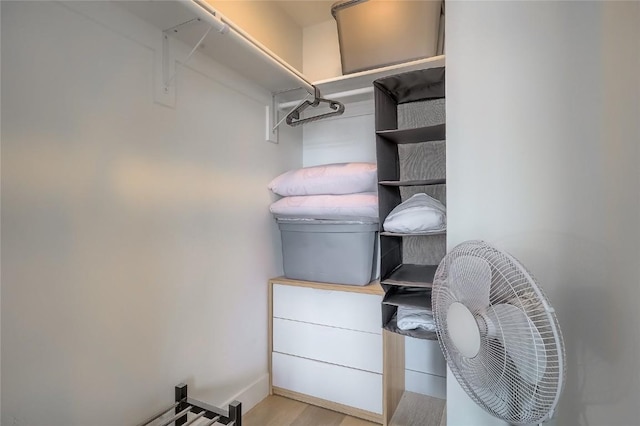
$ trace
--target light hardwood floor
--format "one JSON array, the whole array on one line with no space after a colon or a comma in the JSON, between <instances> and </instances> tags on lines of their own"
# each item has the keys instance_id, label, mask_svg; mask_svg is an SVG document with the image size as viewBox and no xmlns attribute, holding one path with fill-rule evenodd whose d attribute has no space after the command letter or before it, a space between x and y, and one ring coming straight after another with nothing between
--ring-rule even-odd
<instances>
[{"instance_id":1,"label":"light hardwood floor","mask_svg":"<svg viewBox=\"0 0 640 426\"><path fill-rule=\"evenodd\" d=\"M403 394L397 409L391 421L390 426L446 426L446 401L442 399L434 398L406 391Z\"/></svg>"},{"instance_id":2,"label":"light hardwood floor","mask_svg":"<svg viewBox=\"0 0 640 426\"><path fill-rule=\"evenodd\" d=\"M329 410L311 405L298 401L275 395L271 395L257 405L243 417L243 425L246 426L379 426L379 425Z\"/></svg>"},{"instance_id":3,"label":"light hardwood floor","mask_svg":"<svg viewBox=\"0 0 640 426\"><path fill-rule=\"evenodd\" d=\"M243 417L243 426L379 426L378 424L363 420L280 396L273 395L268 397L257 405ZM446 425L444 400L432 399L433 403L426 407L424 403L424 398L406 391L401 401L402 412L398 411L392 420L391 426L442 426Z\"/></svg>"}]
</instances>

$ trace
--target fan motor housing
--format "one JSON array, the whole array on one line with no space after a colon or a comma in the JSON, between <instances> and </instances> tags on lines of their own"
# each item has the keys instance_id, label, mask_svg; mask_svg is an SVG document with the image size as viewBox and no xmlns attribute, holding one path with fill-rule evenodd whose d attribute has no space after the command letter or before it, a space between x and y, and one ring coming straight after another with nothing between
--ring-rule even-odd
<instances>
[{"instance_id":1,"label":"fan motor housing","mask_svg":"<svg viewBox=\"0 0 640 426\"><path fill-rule=\"evenodd\" d=\"M468 358L473 358L479 353L481 342L479 327L473 314L466 306L458 302L454 302L449 307L447 313L447 322L451 339L453 343L461 354Z\"/></svg>"}]
</instances>

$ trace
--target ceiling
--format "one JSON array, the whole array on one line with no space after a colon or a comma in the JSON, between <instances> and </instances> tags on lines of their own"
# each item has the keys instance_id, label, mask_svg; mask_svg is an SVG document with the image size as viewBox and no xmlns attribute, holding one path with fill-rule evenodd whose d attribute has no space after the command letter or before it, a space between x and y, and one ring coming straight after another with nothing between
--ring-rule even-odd
<instances>
[{"instance_id":1,"label":"ceiling","mask_svg":"<svg viewBox=\"0 0 640 426\"><path fill-rule=\"evenodd\" d=\"M273 2L278 5L297 23L302 27L313 25L333 19L331 12L331 6L338 0L332 0L328 1L324 0L310 0L282 1L278 0Z\"/></svg>"}]
</instances>

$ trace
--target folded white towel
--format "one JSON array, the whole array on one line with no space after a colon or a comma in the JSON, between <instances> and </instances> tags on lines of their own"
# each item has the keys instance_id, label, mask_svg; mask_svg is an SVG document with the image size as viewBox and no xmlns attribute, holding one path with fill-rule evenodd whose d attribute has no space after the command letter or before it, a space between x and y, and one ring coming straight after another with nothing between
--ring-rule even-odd
<instances>
[{"instance_id":1,"label":"folded white towel","mask_svg":"<svg viewBox=\"0 0 640 426\"><path fill-rule=\"evenodd\" d=\"M429 331L436 331L436 326L435 321L431 310L404 306L399 306L397 312L397 325L400 330L408 330L421 329Z\"/></svg>"}]
</instances>

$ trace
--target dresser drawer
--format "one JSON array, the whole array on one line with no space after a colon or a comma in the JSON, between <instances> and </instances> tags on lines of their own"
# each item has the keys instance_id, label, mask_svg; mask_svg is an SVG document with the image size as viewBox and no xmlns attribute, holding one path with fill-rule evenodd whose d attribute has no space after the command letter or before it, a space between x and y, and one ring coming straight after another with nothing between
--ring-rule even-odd
<instances>
[{"instance_id":1,"label":"dresser drawer","mask_svg":"<svg viewBox=\"0 0 640 426\"><path fill-rule=\"evenodd\" d=\"M273 319L273 351L326 362L382 374L382 335L300 322L277 318Z\"/></svg>"},{"instance_id":2,"label":"dresser drawer","mask_svg":"<svg viewBox=\"0 0 640 426\"><path fill-rule=\"evenodd\" d=\"M406 391L417 393L430 396L441 399L446 399L446 377L442 377L410 370L405 370L405 387Z\"/></svg>"},{"instance_id":3,"label":"dresser drawer","mask_svg":"<svg viewBox=\"0 0 640 426\"><path fill-rule=\"evenodd\" d=\"M315 397L378 414L382 414L382 375L369 372L278 353L274 352L272 356L272 382L273 386Z\"/></svg>"},{"instance_id":4,"label":"dresser drawer","mask_svg":"<svg viewBox=\"0 0 640 426\"><path fill-rule=\"evenodd\" d=\"M446 376L446 362L443 355L438 341L416 339L409 337L405 337L405 354L406 352L405 368L408 370L444 377Z\"/></svg>"},{"instance_id":5,"label":"dresser drawer","mask_svg":"<svg viewBox=\"0 0 640 426\"><path fill-rule=\"evenodd\" d=\"M381 334L381 307L382 295L374 295L312 288L273 284L273 317L299 321L328 326Z\"/></svg>"}]
</instances>

